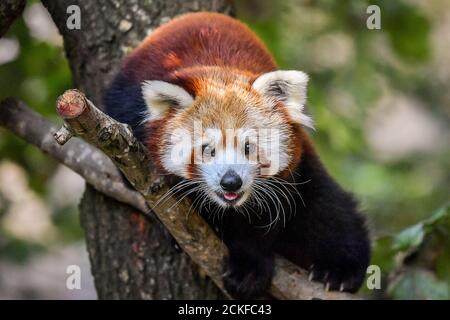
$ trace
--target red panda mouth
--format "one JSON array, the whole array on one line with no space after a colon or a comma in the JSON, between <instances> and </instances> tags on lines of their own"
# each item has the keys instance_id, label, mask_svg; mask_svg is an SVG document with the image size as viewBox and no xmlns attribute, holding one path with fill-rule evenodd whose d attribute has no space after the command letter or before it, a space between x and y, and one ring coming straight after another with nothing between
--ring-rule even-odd
<instances>
[{"instance_id":1,"label":"red panda mouth","mask_svg":"<svg viewBox=\"0 0 450 320\"><path fill-rule=\"evenodd\" d=\"M236 200L239 196L237 193L229 192L228 193L224 193L223 196L226 200L231 201L232 201Z\"/></svg>"},{"instance_id":2,"label":"red panda mouth","mask_svg":"<svg viewBox=\"0 0 450 320\"><path fill-rule=\"evenodd\" d=\"M220 197L225 201L229 203L234 203L238 201L240 199L241 195L240 193L230 192L223 192L217 193L219 197Z\"/></svg>"}]
</instances>

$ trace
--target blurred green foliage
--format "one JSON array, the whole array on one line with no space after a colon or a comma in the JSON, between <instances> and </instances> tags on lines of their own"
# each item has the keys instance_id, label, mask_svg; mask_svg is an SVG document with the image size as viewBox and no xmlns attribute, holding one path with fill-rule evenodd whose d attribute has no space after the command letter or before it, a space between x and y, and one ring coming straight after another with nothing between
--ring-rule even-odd
<instances>
[{"instance_id":1,"label":"blurred green foliage","mask_svg":"<svg viewBox=\"0 0 450 320\"><path fill-rule=\"evenodd\" d=\"M54 111L55 102L58 96L65 90L71 87L71 77L69 67L62 47L34 38L23 19L18 19L4 37L15 39L20 43L19 57L8 63L0 65L0 100L10 96L17 97L42 115L55 123L60 122ZM55 171L57 163L35 147L26 143L22 140L4 129L0 127L0 161L7 160L15 162L25 169L28 174L28 182L31 189L43 198L47 199L48 189L47 181ZM4 230L0 223L0 258L5 258L22 263L26 262L34 254L45 252L50 243L40 243L25 239L20 239ZM56 245L82 238L82 231L79 225L78 219L74 212L76 208L69 207L60 209L52 213L51 219L58 231L58 235L54 240ZM8 208L8 202L4 199L0 199L0 220Z\"/></svg>"},{"instance_id":2,"label":"blurred green foliage","mask_svg":"<svg viewBox=\"0 0 450 320\"><path fill-rule=\"evenodd\" d=\"M57 124L59 120L54 111L55 103L58 96L67 89L71 87L71 79L69 67L62 48L33 38L23 19L18 19L6 35L18 40L20 45L19 56L14 60L0 66L0 100L10 96L19 98L38 112ZM55 167L55 163L42 153L37 151L35 147L28 145L5 130L0 128L0 159L9 159L21 164L30 174L31 184L34 189L40 193L45 192L43 183L51 174Z\"/></svg>"},{"instance_id":3,"label":"blurred green foliage","mask_svg":"<svg viewBox=\"0 0 450 320\"><path fill-rule=\"evenodd\" d=\"M312 114L316 124L316 131L311 134L325 165L336 179L349 190L356 194L369 218L374 240L374 254L372 263L380 266L383 273L383 287L381 291L364 291L368 296L388 298L450 298L450 230L448 201L450 188L450 153L448 147L425 152L415 152L388 159L369 143L367 121L372 111L383 98L399 95L407 96L420 103L435 120L448 128L450 103L448 83L437 78L438 68L449 61L438 62L432 38L443 1L427 1L429 11L412 1L289 0L283 1L255 0L238 0L236 4L239 18L248 24L262 38L276 58L281 68L303 70L311 76L308 94L308 112ZM34 38L21 18L5 36L19 40L21 54L13 61L0 66L0 100L8 96L18 97L34 109L55 122L54 105L57 96L71 86L70 71L62 48ZM14 161L25 169L29 177L31 188L45 199L48 190L46 182L54 172L56 163L32 146L26 144L0 128L0 158ZM24 262L30 253L46 250L42 245L5 235L0 228L0 256ZM52 220L58 231L58 241L70 242L81 237L81 231L72 207L53 211ZM366 25L366 9L369 4L378 4L381 9L382 30L367 30ZM3 213L0 204L0 220Z\"/></svg>"},{"instance_id":4,"label":"blurred green foliage","mask_svg":"<svg viewBox=\"0 0 450 320\"><path fill-rule=\"evenodd\" d=\"M450 203L435 212L428 218L406 228L399 233L377 239L375 243L374 252L372 263L378 265L389 276L386 296L396 299L450 299Z\"/></svg>"}]
</instances>

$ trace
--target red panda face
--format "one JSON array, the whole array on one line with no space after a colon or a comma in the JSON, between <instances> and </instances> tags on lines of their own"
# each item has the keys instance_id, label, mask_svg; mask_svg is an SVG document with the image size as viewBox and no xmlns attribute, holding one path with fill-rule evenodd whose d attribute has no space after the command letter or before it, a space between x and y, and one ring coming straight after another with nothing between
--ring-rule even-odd
<instances>
[{"instance_id":1,"label":"red panda face","mask_svg":"<svg viewBox=\"0 0 450 320\"><path fill-rule=\"evenodd\" d=\"M149 147L157 152L152 153L165 171L182 177L195 184L194 190L202 191L208 198L223 207L239 207L249 199L258 198L258 194L264 191L264 184L268 178L273 177L290 167L298 158L298 133L295 129L299 125L312 126L311 119L302 112L306 97L307 75L299 71L277 71L264 74L252 82L250 78L240 74L221 76L216 73L212 76L196 79L195 85L196 89L195 98L180 86L161 81L147 81L142 84L143 95L149 109L147 120L152 127L153 137L149 137Z\"/></svg>"}]
</instances>

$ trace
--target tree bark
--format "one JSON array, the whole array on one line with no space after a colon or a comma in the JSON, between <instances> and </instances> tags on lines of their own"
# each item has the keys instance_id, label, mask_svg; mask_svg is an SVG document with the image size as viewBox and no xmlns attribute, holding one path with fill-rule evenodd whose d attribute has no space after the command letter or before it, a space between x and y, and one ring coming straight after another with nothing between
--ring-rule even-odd
<instances>
[{"instance_id":1,"label":"tree bark","mask_svg":"<svg viewBox=\"0 0 450 320\"><path fill-rule=\"evenodd\" d=\"M99 299L214 299L222 296L216 286L207 278L199 273L198 267L183 253L177 251L158 221L144 216L134 209L107 197L88 186L80 205L81 224L84 229L91 263L91 267ZM75 86L84 91L97 106L102 108L102 96L105 88L116 71L124 55L130 51L153 29L174 16L185 12L205 10L231 13L231 6L226 0L178 0L129 1L121 0L65 0L59 1L43 0L64 39L65 50L69 61ZM66 11L69 5L77 5L81 10L81 30L69 30L66 26L66 21L69 15Z\"/></svg>"}]
</instances>

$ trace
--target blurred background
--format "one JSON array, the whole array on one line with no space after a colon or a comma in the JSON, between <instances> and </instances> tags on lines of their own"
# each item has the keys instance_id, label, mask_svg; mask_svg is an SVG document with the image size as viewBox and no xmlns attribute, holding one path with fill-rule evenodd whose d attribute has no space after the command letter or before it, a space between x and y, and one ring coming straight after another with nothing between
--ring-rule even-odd
<instances>
[{"instance_id":1,"label":"blurred background","mask_svg":"<svg viewBox=\"0 0 450 320\"><path fill-rule=\"evenodd\" d=\"M236 2L237 18L247 23L266 43L282 69L300 69L311 75L307 110L315 118L316 130L312 137L326 166L339 183L356 194L370 222L374 247L372 263L380 267L382 274L382 288L378 290L361 289L363 294L371 298L406 299L450 299L450 215L448 206L450 198L450 2L445 0L359 1L301 0L272 1L266 0L240 0ZM83 271L90 268L77 213L77 205L84 189L84 182L79 176L0 127L0 298L74 298L95 299L96 295L90 275L82 274L82 290L66 290L66 267L71 264L79 265ZM29 1L23 15L0 41L0 100L12 95L24 101L32 108L54 122L59 123L54 111L55 99L66 89L71 87L70 71L63 52L62 39L46 11L39 2ZM366 9L370 3L381 7L381 30L366 29Z\"/></svg>"}]
</instances>

